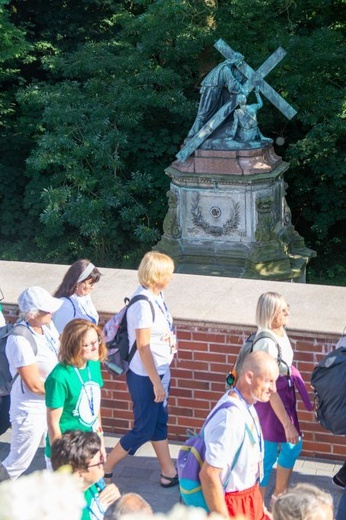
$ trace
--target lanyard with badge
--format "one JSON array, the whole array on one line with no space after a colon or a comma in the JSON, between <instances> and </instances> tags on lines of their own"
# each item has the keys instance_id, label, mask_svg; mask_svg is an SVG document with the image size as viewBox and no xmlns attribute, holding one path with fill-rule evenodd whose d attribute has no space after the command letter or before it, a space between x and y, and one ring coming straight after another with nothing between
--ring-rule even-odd
<instances>
[{"instance_id":1,"label":"lanyard with badge","mask_svg":"<svg viewBox=\"0 0 346 520\"><path fill-rule=\"evenodd\" d=\"M257 436L258 442L259 452L260 456L259 465L260 480L262 480L263 474L263 446L261 428L257 417L257 421L256 419L252 413L251 414L250 406L246 401L239 390L236 387L232 388L232 392L235 392L238 396L240 400L243 404L251 417Z\"/></svg>"},{"instance_id":2,"label":"lanyard with badge","mask_svg":"<svg viewBox=\"0 0 346 520\"><path fill-rule=\"evenodd\" d=\"M168 333L163 335L161 339L164 341L168 341L172 353L176 352L176 334L174 333L173 320L171 315L168 310L167 306L163 298L163 297L162 293L159 294L160 298L160 302L156 297L155 302L156 304L159 308L162 313L165 317L168 324L169 329Z\"/></svg>"},{"instance_id":3,"label":"lanyard with badge","mask_svg":"<svg viewBox=\"0 0 346 520\"><path fill-rule=\"evenodd\" d=\"M96 431L94 428L95 428L95 423L98 423L97 418L95 415L94 398L92 385L90 383L87 388L87 386L85 382L83 380L80 373L78 368L74 367L76 373L79 379L82 386L82 391L84 391L87 398L87 400L92 418L94 419L93 424L93 430ZM87 366L88 376L88 383L92 382L91 378L91 374L89 365ZM88 388L90 389L90 393L88 392Z\"/></svg>"},{"instance_id":4,"label":"lanyard with badge","mask_svg":"<svg viewBox=\"0 0 346 520\"><path fill-rule=\"evenodd\" d=\"M37 335L40 339L43 336L45 342L50 351L57 357L58 355L58 349L57 342L54 337L50 334L48 332L46 327L42 327L42 335L36 333L28 322L25 322L27 327L33 335Z\"/></svg>"}]
</instances>

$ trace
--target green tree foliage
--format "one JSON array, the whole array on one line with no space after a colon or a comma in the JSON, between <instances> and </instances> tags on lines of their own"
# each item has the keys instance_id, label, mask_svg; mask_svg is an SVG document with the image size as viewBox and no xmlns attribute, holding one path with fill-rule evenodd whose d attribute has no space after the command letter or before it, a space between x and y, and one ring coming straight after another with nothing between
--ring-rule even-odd
<instances>
[{"instance_id":1,"label":"green tree foliage","mask_svg":"<svg viewBox=\"0 0 346 520\"><path fill-rule=\"evenodd\" d=\"M268 82L298 110L297 116L289 122L267 102L259 115L261 130L271 138L284 137L285 145L277 148L277 152L292 163L286 178L289 184L288 199L297 228L322 259L344 250L345 238L341 231L345 218L345 0L134 0L130 1L68 0L62 4L48 0L23 0L9 3L6 23L12 22L13 35L26 31L26 56L10 58L10 65L17 69L23 83L4 90L17 101L14 119L7 125L1 145L6 157L16 154L11 169L23 187L13 199L13 225L1 231L10 255L17 257L52 261L69 261L83 255L105 265L134 266L141 254L158 240L167 206L165 193L170 183L163 170L172 162L194 119L199 98L198 86L205 74L222 59L212 45L221 36L256 69L280 44L289 54L268 76ZM26 245L18 252L12 244L19 225ZM4 179L12 158L0 162L0 176Z\"/></svg>"},{"instance_id":2,"label":"green tree foliage","mask_svg":"<svg viewBox=\"0 0 346 520\"><path fill-rule=\"evenodd\" d=\"M0 30L1 34L0 41L0 179L1 237L3 241L10 230L18 234L21 220L18 216L22 211L22 203L25 187L25 181L23 173L25 168L25 154L27 150L25 141L18 128L18 123L16 117L16 92L22 86L24 81L21 71L21 66L28 66L31 61L30 53L31 49L30 45L26 40L26 33L20 28L15 26L11 21L11 14L8 8L9 0L0 0ZM13 245L12 251L17 247Z\"/></svg>"}]
</instances>

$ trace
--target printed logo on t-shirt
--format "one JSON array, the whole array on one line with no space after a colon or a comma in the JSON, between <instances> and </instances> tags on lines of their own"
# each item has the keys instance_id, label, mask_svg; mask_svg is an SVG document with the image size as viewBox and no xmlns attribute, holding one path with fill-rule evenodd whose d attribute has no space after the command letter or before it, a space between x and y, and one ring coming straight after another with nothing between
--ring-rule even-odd
<instances>
[{"instance_id":1,"label":"printed logo on t-shirt","mask_svg":"<svg viewBox=\"0 0 346 520\"><path fill-rule=\"evenodd\" d=\"M92 381L87 381L81 389L77 403L75 408L73 411L73 416L78 417L81 423L86 426L91 427L95 421L98 417L99 411L99 406L101 397L101 393L100 388L98 384Z\"/></svg>"}]
</instances>

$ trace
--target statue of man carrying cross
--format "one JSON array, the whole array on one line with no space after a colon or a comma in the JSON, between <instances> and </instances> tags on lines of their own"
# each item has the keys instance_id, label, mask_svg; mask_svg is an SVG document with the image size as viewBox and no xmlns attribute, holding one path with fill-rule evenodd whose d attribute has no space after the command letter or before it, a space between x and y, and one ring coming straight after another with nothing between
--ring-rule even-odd
<instances>
[{"instance_id":1,"label":"statue of man carrying cross","mask_svg":"<svg viewBox=\"0 0 346 520\"><path fill-rule=\"evenodd\" d=\"M176 156L181 161L185 161L197 148L229 150L236 149L243 147L251 148L265 145L271 140L262 136L261 132L240 133L248 140L238 142L237 138L240 134L235 132L233 112L239 104L239 100L247 96L255 87L257 100L260 92L290 120L297 112L263 79L282 59L287 53L280 47L255 71L244 61L244 57L236 52L220 38L214 45L226 59L208 74L202 83L200 103L196 119L186 139L183 147ZM256 110L262 106L262 102L259 102ZM256 136L255 140L251 141L250 136Z\"/></svg>"},{"instance_id":2,"label":"statue of man carrying cross","mask_svg":"<svg viewBox=\"0 0 346 520\"><path fill-rule=\"evenodd\" d=\"M196 119L188 135L188 139L194 137L201 129L218 111L229 100L233 105L233 109L235 108L237 95L240 94L246 95L248 93L242 88L246 78L243 75L239 76L239 71L236 65L240 65L244 57L238 53L234 53L234 56L217 65L214 69L211 70L201 83L200 96L200 101Z\"/></svg>"}]
</instances>

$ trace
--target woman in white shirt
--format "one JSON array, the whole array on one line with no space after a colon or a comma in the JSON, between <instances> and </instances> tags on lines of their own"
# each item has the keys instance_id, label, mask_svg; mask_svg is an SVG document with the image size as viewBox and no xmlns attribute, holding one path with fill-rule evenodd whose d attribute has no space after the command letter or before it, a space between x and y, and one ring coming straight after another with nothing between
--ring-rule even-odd
<instances>
[{"instance_id":1,"label":"woman in white shirt","mask_svg":"<svg viewBox=\"0 0 346 520\"><path fill-rule=\"evenodd\" d=\"M111 478L114 466L128 454L133 455L146 442L151 441L161 468L160 483L162 487L170 487L178 484L178 479L175 467L169 452L167 433L167 424L168 418L167 405L170 377L170 365L176 350L176 340L173 330L173 321L164 299L162 291L167 287L173 276L174 264L170 257L155 251L151 251L144 256L139 267L138 274L140 285L133 295L144 295L148 300L143 299L133 303L127 312L127 320L129 343L131 347L136 340L137 350L132 359L126 376L127 382L133 405L134 421L134 428L123 436L108 457L105 466L105 478Z\"/></svg>"},{"instance_id":2,"label":"woman in white shirt","mask_svg":"<svg viewBox=\"0 0 346 520\"><path fill-rule=\"evenodd\" d=\"M6 354L12 376L15 377L11 391L10 417L12 430L10 453L0 465L0 481L8 479L17 479L30 465L40 444L41 440L45 437L47 430L44 381L48 375L58 362L59 340L59 335L52 322L52 315L61 306L61 301L51 296L44 288L34 286L21 293L18 299L19 308L23 318L19 323L27 327L34 339L36 352L28 339L21 335L9 335L6 345Z\"/></svg>"},{"instance_id":3,"label":"woman in white shirt","mask_svg":"<svg viewBox=\"0 0 346 520\"><path fill-rule=\"evenodd\" d=\"M54 297L61 299L62 303L61 307L55 314L53 319L55 326L61 335L65 326L74 318L84 319L97 325L99 320L99 316L91 299L91 293L95 284L99 281L101 274L97 268L87 259L82 259L77 261L70 266L57 290L54 292Z\"/></svg>"}]
</instances>

